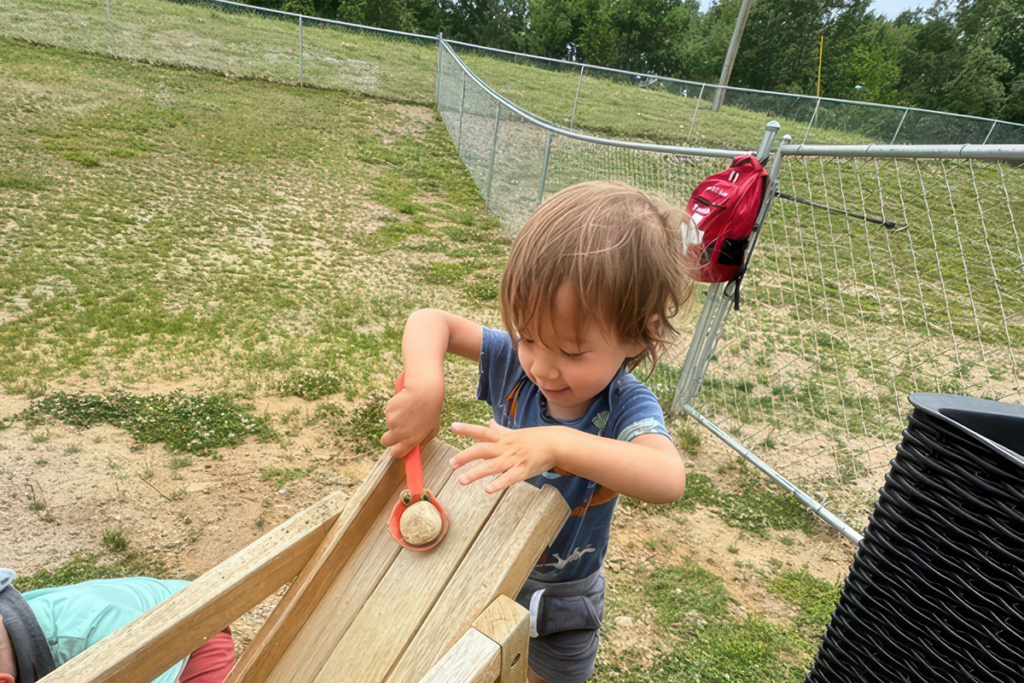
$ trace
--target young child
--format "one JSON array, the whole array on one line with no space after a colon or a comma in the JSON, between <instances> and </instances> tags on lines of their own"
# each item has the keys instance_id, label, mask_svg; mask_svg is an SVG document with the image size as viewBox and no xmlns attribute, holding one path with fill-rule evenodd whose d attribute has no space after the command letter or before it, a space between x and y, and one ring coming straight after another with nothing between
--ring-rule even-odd
<instances>
[{"instance_id":1,"label":"young child","mask_svg":"<svg viewBox=\"0 0 1024 683\"><path fill-rule=\"evenodd\" d=\"M183 588L188 582L140 577L99 580L29 591L23 595L12 585L16 573L0 566L0 683L34 683L110 634L116 631ZM229 627L211 638L184 661L179 662L155 679L152 683L223 683L235 660L234 644Z\"/></svg>"},{"instance_id":2,"label":"young child","mask_svg":"<svg viewBox=\"0 0 1024 683\"><path fill-rule=\"evenodd\" d=\"M603 612L604 582L601 569L608 543L611 520L619 492L653 504L679 500L685 487L685 467L665 427L662 411L653 393L628 371L646 361L652 364L677 333L670 322L693 294L683 249L687 214L621 183L591 182L568 187L543 202L516 237L500 288L501 316L507 332L490 330L454 314L424 309L410 315L403 336L404 388L386 405L387 432L381 440L398 458L437 433L444 393L443 361L447 352L480 362L478 397L492 405L494 418L487 427L455 423L451 431L479 442L451 459L454 469L479 459L480 463L459 478L462 485L496 474L484 489L493 493L519 481L557 486L573 512L558 536L539 560L517 600L531 612L530 682L578 683L592 676Z\"/></svg>"}]
</instances>

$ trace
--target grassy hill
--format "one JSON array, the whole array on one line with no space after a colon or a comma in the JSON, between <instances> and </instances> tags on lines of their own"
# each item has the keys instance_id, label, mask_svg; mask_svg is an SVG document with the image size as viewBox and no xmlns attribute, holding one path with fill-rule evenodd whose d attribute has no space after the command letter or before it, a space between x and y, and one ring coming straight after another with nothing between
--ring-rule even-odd
<instances>
[{"instance_id":1,"label":"grassy hill","mask_svg":"<svg viewBox=\"0 0 1024 683\"><path fill-rule=\"evenodd\" d=\"M141 61L185 66L221 73L287 82L299 82L298 21L244 13L228 13L199 2L181 4L164 0L110 0L110 22L103 3L92 0L55 0L42 5L24 0L8 0L3 11L10 19L0 30L0 35ZM686 98L670 92L637 88L629 79L617 80L586 76L574 127L597 135L675 144L743 149L756 147L768 119L778 118L786 131L800 141L811 113L804 104L785 97L762 97L750 108L726 106L717 114L710 113L710 93L705 94L695 119L696 91ZM384 37L306 19L303 29L302 82L329 88L339 87L397 101L427 104L433 102L437 47L433 41ZM515 103L560 125L569 126L579 72L549 70L468 52L463 55L482 78ZM878 140L843 131L815 133L815 141L854 144Z\"/></svg>"}]
</instances>

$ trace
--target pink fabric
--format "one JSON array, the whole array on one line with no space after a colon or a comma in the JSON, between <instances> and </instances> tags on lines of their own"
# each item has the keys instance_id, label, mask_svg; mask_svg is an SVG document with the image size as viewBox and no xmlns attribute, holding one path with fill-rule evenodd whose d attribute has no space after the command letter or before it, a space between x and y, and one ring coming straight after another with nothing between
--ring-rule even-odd
<instances>
[{"instance_id":1,"label":"pink fabric","mask_svg":"<svg viewBox=\"0 0 1024 683\"><path fill-rule=\"evenodd\" d=\"M228 626L209 640L190 656L180 677L180 683L223 683L232 668L235 661L235 651L230 629Z\"/></svg>"}]
</instances>

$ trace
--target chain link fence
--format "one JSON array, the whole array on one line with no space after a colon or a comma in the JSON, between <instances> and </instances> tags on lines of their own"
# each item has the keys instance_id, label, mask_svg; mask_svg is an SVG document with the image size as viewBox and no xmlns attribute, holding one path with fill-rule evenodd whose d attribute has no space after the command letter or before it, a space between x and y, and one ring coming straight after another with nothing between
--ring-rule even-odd
<instances>
[{"instance_id":1,"label":"chain link fence","mask_svg":"<svg viewBox=\"0 0 1024 683\"><path fill-rule=\"evenodd\" d=\"M434 102L437 38L325 20L219 0L130 0L4 0L0 5L0 36L132 60L205 70L227 75L350 90L376 96L428 105Z\"/></svg>"},{"instance_id":2,"label":"chain link fence","mask_svg":"<svg viewBox=\"0 0 1024 683\"><path fill-rule=\"evenodd\" d=\"M626 142L589 136L555 125L520 108L497 93L471 71L444 40L440 46L437 107L459 153L492 210L510 234L514 234L544 197L575 183L597 179L622 181L658 194L678 204L685 203L692 188L706 176L721 169L739 150L690 148Z\"/></svg>"},{"instance_id":3,"label":"chain link fence","mask_svg":"<svg viewBox=\"0 0 1024 683\"><path fill-rule=\"evenodd\" d=\"M727 286L713 286L704 292L709 333L683 348L668 357L665 371L690 377L683 403L699 421L754 461L751 448L801 484L859 489L868 509L909 409L905 395L917 391L945 391L1015 402L1024 402L1024 254L1017 222L1024 213L1024 125L913 109L729 88L720 111L712 111L716 86L529 56L214 0L5 0L0 7L0 35L89 52L279 81L342 88L414 103L435 103L460 156L507 231L514 232L545 196L579 181L602 179L625 181L682 205L699 182L763 139L766 119L774 117L797 142L829 144L780 147L779 195L766 220L743 290L743 306L728 325ZM851 148L849 143L989 143L978 150L931 147ZM683 143L689 146L630 142L626 139Z\"/></svg>"},{"instance_id":4,"label":"chain link fence","mask_svg":"<svg viewBox=\"0 0 1024 683\"><path fill-rule=\"evenodd\" d=\"M715 85L516 53L453 41L453 45L481 79L515 105L558 125L612 138L645 140L674 145L744 149L759 143L765 120L777 120L798 142L824 144L1024 144L1024 125L990 119L909 108ZM355 25L221 0L48 0L44 4L27 0L5 0L0 7L0 35L128 59L179 65L236 75L346 89L425 104L433 101L436 37ZM724 90L723 106L717 112L712 104L719 89Z\"/></svg>"},{"instance_id":5,"label":"chain link fence","mask_svg":"<svg viewBox=\"0 0 1024 683\"><path fill-rule=\"evenodd\" d=\"M1024 144L1024 125L978 117L895 106L710 84L529 55L451 41L465 61L482 79L513 102L538 115L568 127L618 137L653 140L673 144L717 146L751 146L759 141L764 121L774 119L799 142L823 144ZM722 106L716 112L713 103L719 90L724 91Z\"/></svg>"}]
</instances>

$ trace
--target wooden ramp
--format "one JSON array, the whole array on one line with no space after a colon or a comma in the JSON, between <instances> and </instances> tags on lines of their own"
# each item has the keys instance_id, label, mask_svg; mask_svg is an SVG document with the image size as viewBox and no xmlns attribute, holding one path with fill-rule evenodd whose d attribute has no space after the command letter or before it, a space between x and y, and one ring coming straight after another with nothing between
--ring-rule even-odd
<instances>
[{"instance_id":1,"label":"wooden ramp","mask_svg":"<svg viewBox=\"0 0 1024 683\"><path fill-rule=\"evenodd\" d=\"M405 485L404 466L385 453L355 495L345 504L339 494L331 495L286 522L208 572L168 600L47 676L44 683L147 683L296 576L288 591L235 667L226 683L403 683L455 681L526 681L527 613L511 600L570 512L555 488L520 484L498 494L485 494L482 481L463 487L448 464L456 449L436 440L423 450L424 484L435 492L452 522L448 534L437 547L424 553L402 549L389 534L388 518Z\"/></svg>"}]
</instances>

